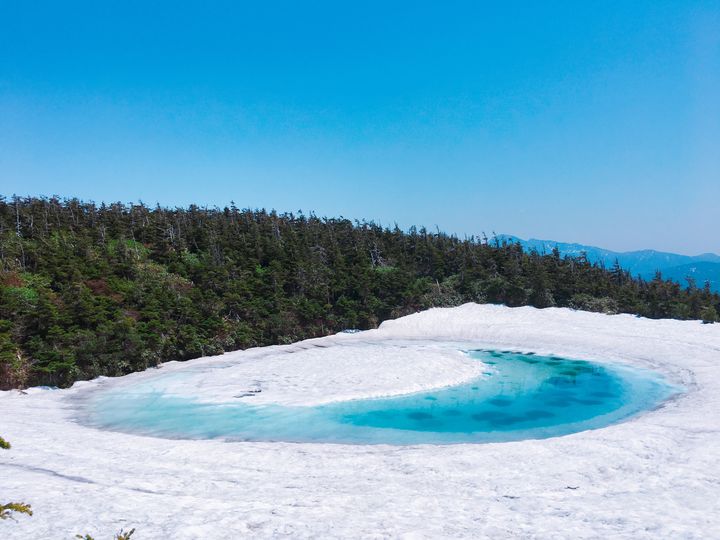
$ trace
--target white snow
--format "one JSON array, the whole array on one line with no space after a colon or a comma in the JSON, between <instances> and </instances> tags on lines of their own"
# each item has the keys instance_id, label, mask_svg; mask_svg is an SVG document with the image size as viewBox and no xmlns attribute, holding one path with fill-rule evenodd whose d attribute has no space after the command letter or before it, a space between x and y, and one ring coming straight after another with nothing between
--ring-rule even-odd
<instances>
[{"instance_id":1,"label":"white snow","mask_svg":"<svg viewBox=\"0 0 720 540\"><path fill-rule=\"evenodd\" d=\"M342 340L348 334L340 334L334 339L309 340L295 345L229 353L220 358L212 357L188 363L174 362L165 365L159 373L151 371L127 377L123 384L134 387L140 380L145 388L180 397L191 397L202 402L226 403L241 399L256 404L315 405L336 401L403 394L431 388L458 384L481 375L486 366L458 350L427 343L378 344L357 343L358 337Z\"/></svg>"},{"instance_id":2,"label":"white snow","mask_svg":"<svg viewBox=\"0 0 720 540\"><path fill-rule=\"evenodd\" d=\"M35 515L0 522L0 539L72 538L77 532L107 539L118 529L136 527L136 539L253 538L718 538L720 523L720 325L584 313L563 309L510 308L469 304L457 308L432 310L383 324L379 329L169 365L140 374L76 384L72 389L0 393L0 434L14 444L10 451L0 451L0 501L24 501L32 504ZM73 398L102 386L151 384L187 396L195 386L203 400L227 400L250 388L263 389L253 399L298 404L398 393L455 383L475 375L475 368L444 344L456 341L467 346L528 351L600 361L617 361L657 370L687 389L687 394L628 422L563 437L507 443L409 447L279 443L228 443L216 440L169 440L95 430L74 422ZM211 363L225 369L208 370Z\"/></svg>"}]
</instances>

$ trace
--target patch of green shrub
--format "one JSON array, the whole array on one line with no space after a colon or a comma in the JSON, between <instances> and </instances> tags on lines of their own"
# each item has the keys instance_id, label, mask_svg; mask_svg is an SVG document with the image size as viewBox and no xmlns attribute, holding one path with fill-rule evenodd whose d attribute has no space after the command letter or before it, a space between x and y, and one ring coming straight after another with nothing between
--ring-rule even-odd
<instances>
[{"instance_id":1,"label":"patch of green shrub","mask_svg":"<svg viewBox=\"0 0 720 540\"><path fill-rule=\"evenodd\" d=\"M716 309L712 306L706 306L701 313L701 318L703 323L706 324L714 323L720 321L720 317Z\"/></svg>"},{"instance_id":2,"label":"patch of green shrub","mask_svg":"<svg viewBox=\"0 0 720 540\"><path fill-rule=\"evenodd\" d=\"M31 506L24 503L8 503L0 506L0 519L4 520L10 518L14 518L12 513L19 513L26 514L32 517L33 513L31 507Z\"/></svg>"},{"instance_id":3,"label":"patch of green shrub","mask_svg":"<svg viewBox=\"0 0 720 540\"><path fill-rule=\"evenodd\" d=\"M134 528L129 531L125 532L123 528L115 535L113 540L130 540L135 531ZM74 538L82 540L94 540L94 538L88 534L82 535L79 534Z\"/></svg>"}]
</instances>

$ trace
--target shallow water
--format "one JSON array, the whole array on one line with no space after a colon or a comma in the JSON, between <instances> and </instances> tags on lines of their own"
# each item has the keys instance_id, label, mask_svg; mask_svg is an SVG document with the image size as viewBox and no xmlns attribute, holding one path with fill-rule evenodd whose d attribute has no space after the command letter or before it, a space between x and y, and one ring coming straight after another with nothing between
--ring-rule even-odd
<instances>
[{"instance_id":1,"label":"shallow water","mask_svg":"<svg viewBox=\"0 0 720 540\"><path fill-rule=\"evenodd\" d=\"M505 351L474 350L467 353L487 364L487 371L479 378L458 386L388 398L354 400L318 406L294 407L276 405L256 406L244 403L208 404L164 395L152 390L144 391L142 386L100 392L85 404L82 420L96 427L173 438L220 438L234 440L395 444L494 442L558 436L609 425L656 407L679 390L654 373L615 365Z\"/></svg>"}]
</instances>

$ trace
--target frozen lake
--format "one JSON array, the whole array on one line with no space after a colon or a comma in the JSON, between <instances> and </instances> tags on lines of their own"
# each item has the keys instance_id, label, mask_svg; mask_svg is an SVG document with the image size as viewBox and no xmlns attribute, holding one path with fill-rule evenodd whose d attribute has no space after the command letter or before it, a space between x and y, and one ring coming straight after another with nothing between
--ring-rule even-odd
<instances>
[{"instance_id":1,"label":"frozen lake","mask_svg":"<svg viewBox=\"0 0 720 540\"><path fill-rule=\"evenodd\" d=\"M0 539L74 538L79 532L106 539L121 528L137 528L137 538L209 539L264 538L424 538L691 539L716 538L720 525L720 325L703 325L697 321L648 320L628 315L611 316L560 309L511 308L470 304L450 309L436 309L383 323L380 329L179 362L123 377L82 382L67 390L33 389L0 393L0 434L14 446L0 453L0 500L31 503L35 515L0 521ZM445 391L478 386L478 404L500 398L502 373L513 366L529 374L525 394L534 394L532 381L544 381L551 396L537 410L563 415L590 407L611 406L615 369L623 369L620 388L632 388L633 373L679 387L684 391L654 405L647 403L600 428L556 436L480 444L337 444L260 440L232 443L222 434L148 436L157 426L94 428L77 416L92 400L113 394L143 393L196 403L211 410L232 404L262 408L344 410L350 429L438 436L416 428L446 419ZM353 418L351 407L419 397L436 397L421 404L432 418L395 410L394 414L414 430L377 427L382 415L359 414ZM565 378L584 379L589 373L572 365L608 373L609 395L566 394ZM512 405L500 401L480 421L462 413L477 429L497 423L497 430L521 428ZM296 426L307 437L309 425ZM463 431L448 432L447 437L463 436ZM518 356L501 351L535 352ZM603 404L577 403L600 398Z\"/></svg>"},{"instance_id":2,"label":"frozen lake","mask_svg":"<svg viewBox=\"0 0 720 540\"><path fill-rule=\"evenodd\" d=\"M599 364L586 361L508 351L469 350L464 353L484 367L481 374L463 383L433 390L382 398L345 400L318 405L292 406L273 404L253 405L253 400L263 389L258 388L235 396L234 402L206 403L193 398L168 395L158 388L157 381L98 392L81 405L81 420L95 427L171 438L220 439L254 441L323 442L358 444L399 444L493 442L551 437L607 426L654 407L680 390L668 384L656 373L615 364ZM382 354L383 344L366 346L372 354ZM412 364L414 349L406 348L407 363ZM158 376L179 379L182 375L172 374ZM334 352L339 357L344 353L341 346ZM385 347L395 348L390 341Z\"/></svg>"}]
</instances>

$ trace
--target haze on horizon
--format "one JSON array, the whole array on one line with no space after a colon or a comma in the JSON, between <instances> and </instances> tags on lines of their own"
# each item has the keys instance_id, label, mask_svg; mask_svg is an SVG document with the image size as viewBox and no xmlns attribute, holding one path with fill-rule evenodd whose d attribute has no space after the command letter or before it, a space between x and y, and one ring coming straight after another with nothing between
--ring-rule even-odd
<instances>
[{"instance_id":1,"label":"haze on horizon","mask_svg":"<svg viewBox=\"0 0 720 540\"><path fill-rule=\"evenodd\" d=\"M0 195L57 195L99 201L142 201L151 205L236 205L374 220L385 225L422 225L461 235L501 233L591 245L619 251L653 249L693 255L720 249L720 3L708 1L688 3L639 1L596 4L511 2L489 6L478 3L368 2L357 4L273 2L253 5L230 2L142 3L3 3L0 21Z\"/></svg>"}]
</instances>

